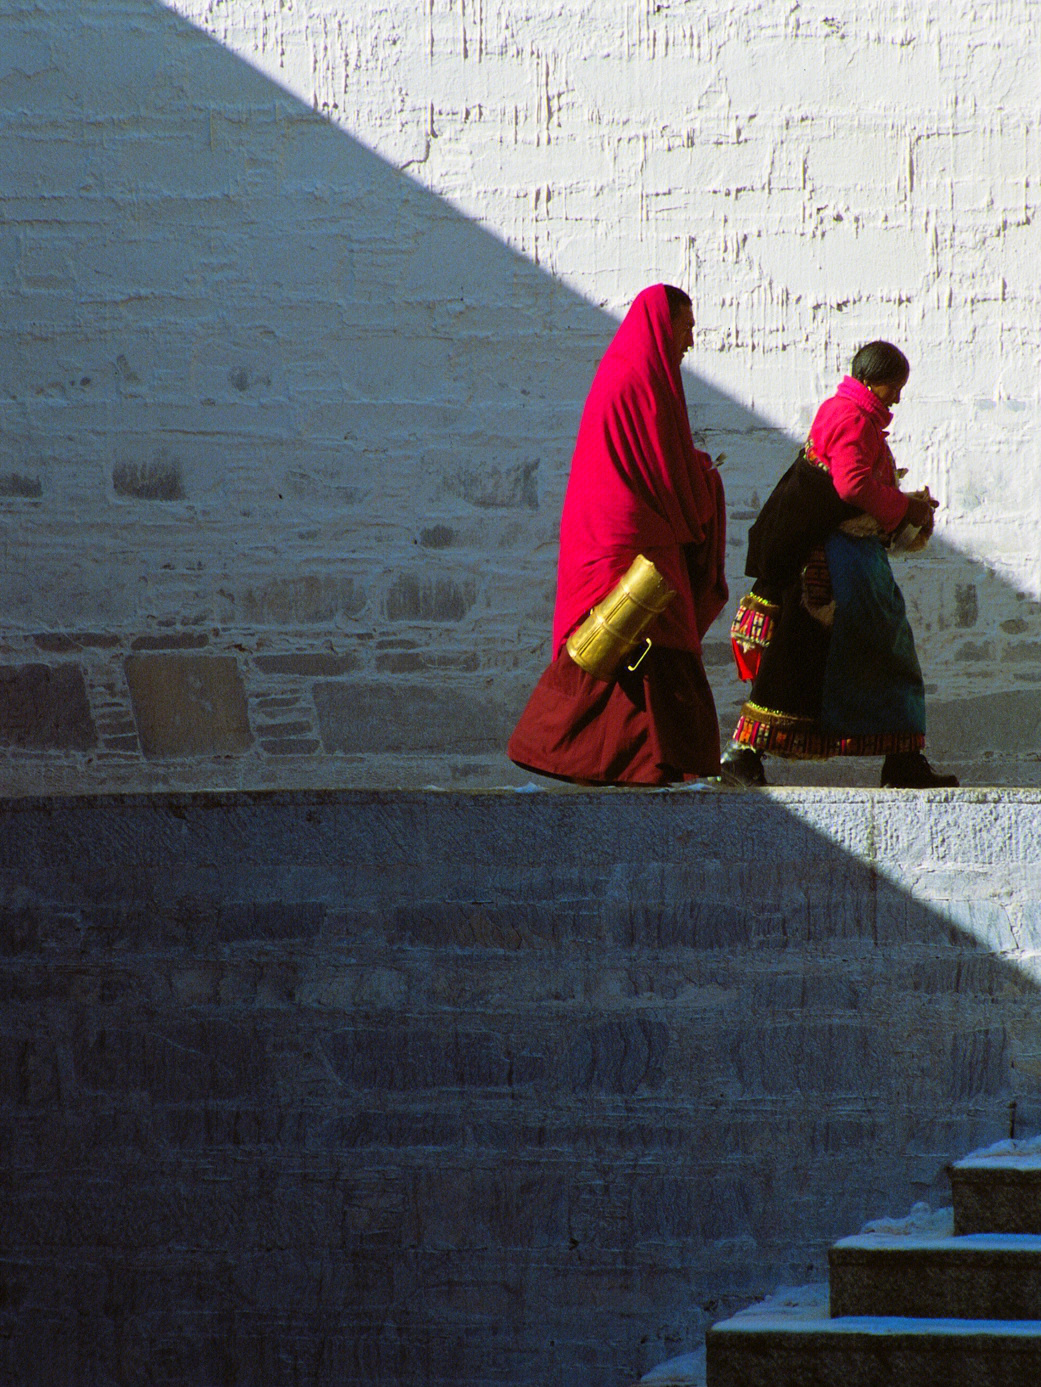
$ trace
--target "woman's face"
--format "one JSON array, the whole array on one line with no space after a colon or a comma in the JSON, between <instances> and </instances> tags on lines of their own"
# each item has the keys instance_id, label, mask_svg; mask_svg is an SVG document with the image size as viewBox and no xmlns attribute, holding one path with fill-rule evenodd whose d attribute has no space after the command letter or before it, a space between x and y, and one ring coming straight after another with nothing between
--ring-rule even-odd
<instances>
[{"instance_id":1,"label":"woman's face","mask_svg":"<svg viewBox=\"0 0 1041 1387\"><path fill-rule=\"evenodd\" d=\"M894 381L869 384L868 387L886 408L891 408L900 401L902 390L907 381L907 376L902 379Z\"/></svg>"}]
</instances>

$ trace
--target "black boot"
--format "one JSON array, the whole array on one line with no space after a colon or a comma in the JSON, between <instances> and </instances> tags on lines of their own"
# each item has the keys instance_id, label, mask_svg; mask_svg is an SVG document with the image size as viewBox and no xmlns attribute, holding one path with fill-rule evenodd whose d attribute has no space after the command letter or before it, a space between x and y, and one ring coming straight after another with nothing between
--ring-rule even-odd
<instances>
[{"instance_id":1,"label":"black boot","mask_svg":"<svg viewBox=\"0 0 1041 1387\"><path fill-rule=\"evenodd\" d=\"M723 779L731 784L748 787L767 785L760 754L752 748L747 746L731 743L724 752L721 759L721 770Z\"/></svg>"},{"instance_id":2,"label":"black boot","mask_svg":"<svg viewBox=\"0 0 1041 1387\"><path fill-rule=\"evenodd\" d=\"M885 788L952 788L960 785L957 776L940 774L933 769L922 752L912 751L886 755L882 768L880 784Z\"/></svg>"}]
</instances>

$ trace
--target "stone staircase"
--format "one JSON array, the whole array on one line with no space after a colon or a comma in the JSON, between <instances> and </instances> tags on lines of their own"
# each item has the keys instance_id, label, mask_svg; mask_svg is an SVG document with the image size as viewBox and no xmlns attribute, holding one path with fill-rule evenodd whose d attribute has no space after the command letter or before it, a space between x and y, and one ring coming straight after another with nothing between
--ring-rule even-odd
<instances>
[{"instance_id":1,"label":"stone staircase","mask_svg":"<svg viewBox=\"0 0 1041 1387\"><path fill-rule=\"evenodd\" d=\"M967 1387L1036 1387L1041 1381L1041 1140L1003 1143L960 1160L951 1171L953 1210L930 1216L922 1205L900 1224L885 1219L836 1244L829 1253L830 1286L780 1294L709 1329L706 1346L706 1387Z\"/></svg>"}]
</instances>

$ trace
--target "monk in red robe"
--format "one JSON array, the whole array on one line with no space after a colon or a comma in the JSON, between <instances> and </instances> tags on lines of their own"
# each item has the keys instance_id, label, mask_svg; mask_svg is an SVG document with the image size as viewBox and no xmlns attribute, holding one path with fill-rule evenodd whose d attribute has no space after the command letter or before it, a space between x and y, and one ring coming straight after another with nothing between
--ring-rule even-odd
<instances>
[{"instance_id":1,"label":"monk in red robe","mask_svg":"<svg viewBox=\"0 0 1041 1387\"><path fill-rule=\"evenodd\" d=\"M725 507L721 482L709 456L694 447L680 373L681 360L693 341L694 316L690 299L681 289L659 284L641 291L616 333L595 375L580 423L562 514L552 661L540 679L508 744L508 756L525 769L582 783L658 785L719 774L720 741L715 706L701 659L701 639L728 599L724 568ZM600 680L574 664L565 647L568 636L618 583L639 553L651 560L676 596L646 631L652 645L635 671L623 664L615 679Z\"/></svg>"}]
</instances>

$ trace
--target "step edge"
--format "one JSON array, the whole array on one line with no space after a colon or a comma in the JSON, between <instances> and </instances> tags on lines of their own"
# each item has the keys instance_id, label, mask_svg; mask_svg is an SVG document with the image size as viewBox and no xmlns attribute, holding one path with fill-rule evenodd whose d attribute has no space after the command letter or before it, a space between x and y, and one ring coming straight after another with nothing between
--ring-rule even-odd
<instances>
[{"instance_id":1,"label":"step edge","mask_svg":"<svg viewBox=\"0 0 1041 1387\"><path fill-rule=\"evenodd\" d=\"M1041 1234L1019 1233L981 1232L939 1237L878 1234L860 1234L844 1238L831 1245L828 1253L850 1251L899 1253L932 1251L939 1253L1008 1253L1018 1256L1041 1254Z\"/></svg>"},{"instance_id":2,"label":"step edge","mask_svg":"<svg viewBox=\"0 0 1041 1387\"><path fill-rule=\"evenodd\" d=\"M881 1316L856 1316L804 1319L776 1314L757 1315L745 1310L729 1320L718 1322L707 1331L708 1338L718 1334L730 1336L782 1333L788 1336L820 1335L837 1338L859 1334L872 1339L900 1336L916 1338L939 1338L1038 1339L1041 1349L1041 1320L1001 1320Z\"/></svg>"},{"instance_id":3,"label":"step edge","mask_svg":"<svg viewBox=\"0 0 1041 1387\"><path fill-rule=\"evenodd\" d=\"M993 1173L997 1172L1041 1178L1041 1155L1019 1156L1007 1155L990 1157L967 1157L954 1163L951 1167L952 1176L968 1173Z\"/></svg>"}]
</instances>

